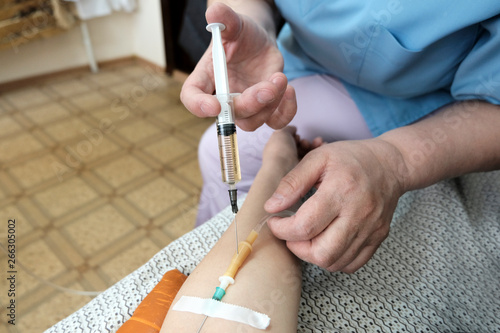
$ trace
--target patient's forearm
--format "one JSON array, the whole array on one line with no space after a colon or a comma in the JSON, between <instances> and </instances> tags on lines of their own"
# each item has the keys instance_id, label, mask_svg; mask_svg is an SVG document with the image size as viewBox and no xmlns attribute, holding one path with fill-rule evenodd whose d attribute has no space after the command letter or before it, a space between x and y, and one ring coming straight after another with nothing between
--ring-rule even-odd
<instances>
[{"instance_id":1,"label":"patient's forearm","mask_svg":"<svg viewBox=\"0 0 500 333\"><path fill-rule=\"evenodd\" d=\"M253 251L237 273L235 279L235 284L229 286L222 301L227 303L240 305L268 315L271 319L271 323L266 332L296 332L298 306L301 288L300 267L296 259L285 246L284 242L275 238L266 226L261 231L253 246ZM235 240L234 224L232 224L214 247L189 277L179 292L173 304L183 295L210 298L219 284L218 277L224 274L236 249ZM264 164L256 178L248 195L237 216L239 240L244 240L259 221L267 214L263 208L264 202L270 197L280 180L289 168L280 163L269 162ZM161 332L196 332L204 316L186 312L171 311L167 315ZM244 332L252 332L252 327L238 323L215 318L208 318L204 326L203 332L238 332L238 326L243 325ZM256 333L262 331L255 329Z\"/></svg>"}]
</instances>

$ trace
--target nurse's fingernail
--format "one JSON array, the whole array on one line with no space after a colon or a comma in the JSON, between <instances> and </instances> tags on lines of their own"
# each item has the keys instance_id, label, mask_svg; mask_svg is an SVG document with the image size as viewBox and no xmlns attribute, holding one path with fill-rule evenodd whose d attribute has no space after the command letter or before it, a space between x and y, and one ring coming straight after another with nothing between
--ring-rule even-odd
<instances>
[{"instance_id":1,"label":"nurse's fingernail","mask_svg":"<svg viewBox=\"0 0 500 333\"><path fill-rule=\"evenodd\" d=\"M282 195L278 193L274 193L267 201L265 204L265 206L269 208L279 206L281 205L284 199L283 195Z\"/></svg>"},{"instance_id":2,"label":"nurse's fingernail","mask_svg":"<svg viewBox=\"0 0 500 333\"><path fill-rule=\"evenodd\" d=\"M283 80L283 78L282 78L278 76L278 77L273 78L271 82L276 85L280 85Z\"/></svg>"},{"instance_id":3,"label":"nurse's fingernail","mask_svg":"<svg viewBox=\"0 0 500 333\"><path fill-rule=\"evenodd\" d=\"M257 94L257 98L258 102L262 104L266 104L271 102L274 101L275 97L273 93L270 91L266 89L260 89Z\"/></svg>"},{"instance_id":4,"label":"nurse's fingernail","mask_svg":"<svg viewBox=\"0 0 500 333\"><path fill-rule=\"evenodd\" d=\"M209 108L208 107L206 103L202 103L200 106L201 112L205 115L207 115L207 111L205 111Z\"/></svg>"}]
</instances>

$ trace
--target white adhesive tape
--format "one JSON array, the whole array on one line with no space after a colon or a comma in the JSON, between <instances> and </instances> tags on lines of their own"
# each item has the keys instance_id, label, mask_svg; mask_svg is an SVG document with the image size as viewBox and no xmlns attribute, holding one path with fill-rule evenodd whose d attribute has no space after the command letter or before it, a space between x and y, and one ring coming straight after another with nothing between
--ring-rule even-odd
<instances>
[{"instance_id":1,"label":"white adhesive tape","mask_svg":"<svg viewBox=\"0 0 500 333\"><path fill-rule=\"evenodd\" d=\"M219 318L227 320L239 322L253 327L259 329L265 330L270 325L270 318L266 315L241 306L226 303L207 298L207 299L189 296L182 296L180 300L174 305L172 309L178 311L182 311L205 315L211 317Z\"/></svg>"}]
</instances>

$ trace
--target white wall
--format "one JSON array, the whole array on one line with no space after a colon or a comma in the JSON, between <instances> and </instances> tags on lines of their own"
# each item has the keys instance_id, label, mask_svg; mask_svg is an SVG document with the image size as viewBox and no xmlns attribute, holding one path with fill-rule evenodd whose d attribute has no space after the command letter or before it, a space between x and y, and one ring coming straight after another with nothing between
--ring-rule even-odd
<instances>
[{"instance_id":1,"label":"white wall","mask_svg":"<svg viewBox=\"0 0 500 333\"><path fill-rule=\"evenodd\" d=\"M139 9L132 13L115 13L109 16L92 19L87 22L96 61L104 61L136 55L162 67L166 66L165 62L160 5L160 0L137 0ZM7 82L77 67L88 64L88 60L83 46L80 28L76 26L66 32L46 39L35 40L25 44L21 45L16 49L9 49L0 51L0 83Z\"/></svg>"},{"instance_id":2,"label":"white wall","mask_svg":"<svg viewBox=\"0 0 500 333\"><path fill-rule=\"evenodd\" d=\"M160 0L138 0L140 8L134 18L135 19L133 32L134 42L133 46L135 55L162 67L166 67L165 56L165 51L163 37L163 33Z\"/></svg>"}]
</instances>

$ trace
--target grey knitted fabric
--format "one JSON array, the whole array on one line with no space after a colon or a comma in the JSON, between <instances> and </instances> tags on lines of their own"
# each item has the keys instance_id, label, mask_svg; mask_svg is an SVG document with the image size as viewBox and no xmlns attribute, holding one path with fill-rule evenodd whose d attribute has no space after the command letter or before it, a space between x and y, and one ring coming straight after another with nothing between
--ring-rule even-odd
<instances>
[{"instance_id":1,"label":"grey knitted fabric","mask_svg":"<svg viewBox=\"0 0 500 333\"><path fill-rule=\"evenodd\" d=\"M401 198L393 218L391 232L369 263L354 274L330 273L308 263L303 263L302 297L299 312L298 332L500 332L500 171L469 175L441 182L428 188L408 193ZM76 332L115 332L123 322L129 318L137 306L167 270L175 268L186 274L190 273L212 247L228 225L233 213L228 208L203 225L170 244L144 265L98 296L81 309L52 327L45 333Z\"/></svg>"}]
</instances>

